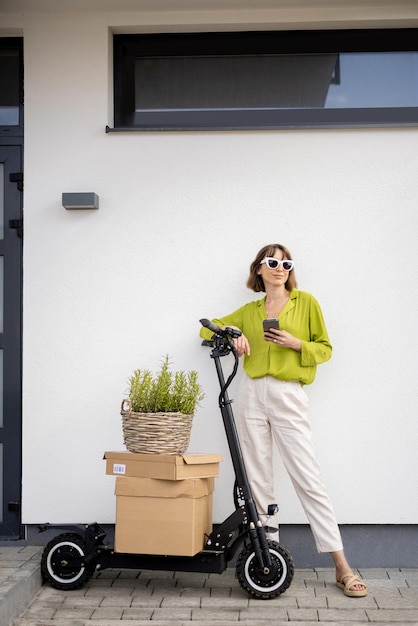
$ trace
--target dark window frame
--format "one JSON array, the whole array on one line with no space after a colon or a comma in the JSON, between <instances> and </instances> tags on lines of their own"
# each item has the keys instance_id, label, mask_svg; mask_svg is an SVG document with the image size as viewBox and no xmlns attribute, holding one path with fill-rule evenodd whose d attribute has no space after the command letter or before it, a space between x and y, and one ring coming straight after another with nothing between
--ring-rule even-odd
<instances>
[{"instance_id":1,"label":"dark window frame","mask_svg":"<svg viewBox=\"0 0 418 626\"><path fill-rule=\"evenodd\" d=\"M134 73L135 59L139 56L181 55L284 54L361 52L404 52L418 50L418 29L394 29L364 30L316 31L268 31L146 34L142 35L114 35L114 109L115 125L113 129L107 127L106 131L187 130L260 130L299 128L329 128L388 126L418 126L418 107L327 109L323 108L287 109L280 108L267 110L249 109L157 111L135 112L135 82Z\"/></svg>"}]
</instances>

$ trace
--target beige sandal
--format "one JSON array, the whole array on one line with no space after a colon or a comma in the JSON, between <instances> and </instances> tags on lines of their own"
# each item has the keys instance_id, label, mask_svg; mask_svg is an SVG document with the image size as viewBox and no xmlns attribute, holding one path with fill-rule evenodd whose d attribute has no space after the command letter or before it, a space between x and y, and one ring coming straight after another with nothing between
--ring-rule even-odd
<instances>
[{"instance_id":1,"label":"beige sandal","mask_svg":"<svg viewBox=\"0 0 418 626\"><path fill-rule=\"evenodd\" d=\"M362 597L366 596L368 592L367 587L362 579L360 579L358 575L352 574L353 575L347 574L341 578L341 581L336 581L336 586L343 590L345 595L351 597ZM351 589L356 585L360 585L365 588L360 590Z\"/></svg>"}]
</instances>

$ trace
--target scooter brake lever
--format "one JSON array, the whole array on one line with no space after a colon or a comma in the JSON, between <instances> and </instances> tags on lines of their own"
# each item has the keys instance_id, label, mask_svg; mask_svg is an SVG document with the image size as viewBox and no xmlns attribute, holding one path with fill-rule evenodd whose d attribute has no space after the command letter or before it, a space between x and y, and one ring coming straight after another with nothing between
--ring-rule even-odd
<instances>
[{"instance_id":1,"label":"scooter brake lever","mask_svg":"<svg viewBox=\"0 0 418 626\"><path fill-rule=\"evenodd\" d=\"M240 330L229 327L226 327L223 332L233 338L237 338L241 336L242 334L242 332Z\"/></svg>"}]
</instances>

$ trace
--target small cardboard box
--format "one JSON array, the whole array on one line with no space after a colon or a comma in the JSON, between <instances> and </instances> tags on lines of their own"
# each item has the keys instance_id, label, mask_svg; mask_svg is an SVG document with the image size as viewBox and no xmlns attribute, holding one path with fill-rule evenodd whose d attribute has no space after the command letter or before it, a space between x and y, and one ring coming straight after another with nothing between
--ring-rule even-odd
<instances>
[{"instance_id":1,"label":"small cardboard box","mask_svg":"<svg viewBox=\"0 0 418 626\"><path fill-rule=\"evenodd\" d=\"M212 531L212 497L214 486L214 478L194 478L177 481L146 478L117 477L115 489L116 499L115 552L128 553L185 556L193 556L203 549L206 535Z\"/></svg>"},{"instance_id":2,"label":"small cardboard box","mask_svg":"<svg viewBox=\"0 0 418 626\"><path fill-rule=\"evenodd\" d=\"M219 462L223 460L220 454L186 454L182 455L146 454L141 454L126 452L114 452L110 451L103 454L106 461L106 473L111 475L131 477L156 478L167 480L180 480L188 478L202 478L219 476Z\"/></svg>"}]
</instances>

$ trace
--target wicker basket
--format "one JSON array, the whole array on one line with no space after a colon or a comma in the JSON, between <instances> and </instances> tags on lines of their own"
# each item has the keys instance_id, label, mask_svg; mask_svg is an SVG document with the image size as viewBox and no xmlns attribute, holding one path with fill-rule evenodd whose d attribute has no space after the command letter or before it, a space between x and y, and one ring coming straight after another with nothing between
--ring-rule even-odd
<instances>
[{"instance_id":1,"label":"wicker basket","mask_svg":"<svg viewBox=\"0 0 418 626\"><path fill-rule=\"evenodd\" d=\"M132 411L130 401L125 399L121 406L122 424L125 446L129 452L144 454L164 454L181 455L187 450L190 438L193 416L175 412L142 413Z\"/></svg>"}]
</instances>

